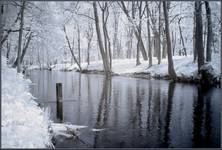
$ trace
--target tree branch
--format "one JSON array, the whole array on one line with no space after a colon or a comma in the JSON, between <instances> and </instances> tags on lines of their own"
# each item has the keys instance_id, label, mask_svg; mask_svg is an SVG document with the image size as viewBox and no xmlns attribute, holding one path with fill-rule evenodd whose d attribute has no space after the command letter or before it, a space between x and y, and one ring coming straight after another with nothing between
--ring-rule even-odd
<instances>
[{"instance_id":1,"label":"tree branch","mask_svg":"<svg viewBox=\"0 0 222 150\"><path fill-rule=\"evenodd\" d=\"M66 40L68 44L68 46L73 57L75 62L76 62L80 70L81 72L82 70L82 69L79 63L81 62L78 62L76 57L75 56L73 51L68 37L67 34L66 29L64 24L63 28L63 32L64 30Z\"/></svg>"}]
</instances>

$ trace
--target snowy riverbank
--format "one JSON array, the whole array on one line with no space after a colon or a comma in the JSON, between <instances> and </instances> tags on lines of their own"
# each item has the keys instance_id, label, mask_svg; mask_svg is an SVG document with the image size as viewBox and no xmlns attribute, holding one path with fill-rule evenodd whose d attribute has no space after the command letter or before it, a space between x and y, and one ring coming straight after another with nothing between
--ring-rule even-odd
<instances>
[{"instance_id":1,"label":"snowy riverbank","mask_svg":"<svg viewBox=\"0 0 222 150\"><path fill-rule=\"evenodd\" d=\"M38 107L36 102L34 101L32 96L29 92L29 85L31 81L23 78L23 74L17 74L15 69L10 68L6 65L6 61L5 57L2 57L2 99L2 120L1 129L2 133L1 136L2 144L2 148L44 148L51 145L51 139L50 134L48 129L49 121L49 114Z\"/></svg>"},{"instance_id":2,"label":"snowy riverbank","mask_svg":"<svg viewBox=\"0 0 222 150\"><path fill-rule=\"evenodd\" d=\"M161 60L161 64L157 65L157 60L154 56L153 59L153 64L149 69L148 65L148 61L142 61L141 59L141 64L137 66L136 65L136 61L137 60L133 59L113 60L112 67L113 74L114 73L120 75L126 75L145 74L143 75L148 74L152 76L153 77L159 78L163 78L167 76L168 74L168 63L167 59L163 59ZM193 56L174 56L173 58L174 64L174 68L178 77L186 79L196 79L197 77L197 63L193 63ZM211 63L209 63L213 68L214 74L218 81L220 77L220 55L218 54L213 54ZM99 61L95 62L91 62L89 66L87 63L82 63L81 65L84 71L93 71L95 72L98 71L103 71L103 66L102 61ZM54 70L67 71L78 70L78 68L76 64L71 65L71 64L66 63L68 64L58 64L51 66L51 69ZM38 67L36 66L30 66L29 69L38 69Z\"/></svg>"}]
</instances>

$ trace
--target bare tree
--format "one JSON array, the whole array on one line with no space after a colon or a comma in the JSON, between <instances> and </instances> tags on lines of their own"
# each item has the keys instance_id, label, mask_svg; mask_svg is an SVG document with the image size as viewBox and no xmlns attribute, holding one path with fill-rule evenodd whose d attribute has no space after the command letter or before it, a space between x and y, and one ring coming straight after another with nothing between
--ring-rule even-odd
<instances>
[{"instance_id":1,"label":"bare tree","mask_svg":"<svg viewBox=\"0 0 222 150\"><path fill-rule=\"evenodd\" d=\"M134 31L132 25L129 25L128 27L127 34L128 36L127 37L129 38L127 42L127 58L131 58L132 54L133 39L133 35ZM131 7L132 7L131 12L131 18L134 19L135 19L135 1L132 1L131 4L132 4ZM133 56L134 58L134 55Z\"/></svg>"},{"instance_id":2,"label":"bare tree","mask_svg":"<svg viewBox=\"0 0 222 150\"><path fill-rule=\"evenodd\" d=\"M2 35L1 42L0 44L3 45L4 43L8 38L10 34L10 33L14 32L18 32L21 30L17 29L12 29L12 25L13 26L18 22L20 14L21 14L21 8L19 12L20 13L18 13L16 18L14 22L12 24L10 28L6 30L7 29L2 29L2 32L6 32L4 33L6 34ZM2 4L2 8L3 10L3 6Z\"/></svg>"},{"instance_id":3,"label":"bare tree","mask_svg":"<svg viewBox=\"0 0 222 150\"><path fill-rule=\"evenodd\" d=\"M178 23L179 30L180 34L180 38L182 42L183 50L185 56L187 56L186 47L185 46L184 39L182 34L181 25L180 27L180 22L182 18L179 18Z\"/></svg>"},{"instance_id":4,"label":"bare tree","mask_svg":"<svg viewBox=\"0 0 222 150\"><path fill-rule=\"evenodd\" d=\"M3 26L4 26L3 22L3 18L4 8L3 1L0 1L0 40L1 42L3 38ZM0 50L2 53L2 42L0 44Z\"/></svg>"},{"instance_id":5,"label":"bare tree","mask_svg":"<svg viewBox=\"0 0 222 150\"><path fill-rule=\"evenodd\" d=\"M158 64L160 64L161 60L159 59L161 59L160 55L161 57L160 50L161 52L160 48L161 50L160 44L161 40L160 42L160 32L158 32L157 25L156 26L157 22L156 24L157 20L155 16L154 17L154 12L151 13L149 9L146 11L148 11L151 22L152 23L151 27L154 35L153 41L154 53L154 57L157 57L158 61ZM158 5L159 11L160 13L160 5ZM160 28L160 23L159 26ZM159 19L160 21L160 18Z\"/></svg>"},{"instance_id":6,"label":"bare tree","mask_svg":"<svg viewBox=\"0 0 222 150\"><path fill-rule=\"evenodd\" d=\"M175 55L175 51L176 43L176 31L174 35L173 32L173 30L171 33L172 37L172 42L173 48L172 46L173 50L173 57Z\"/></svg>"},{"instance_id":7,"label":"bare tree","mask_svg":"<svg viewBox=\"0 0 222 150\"><path fill-rule=\"evenodd\" d=\"M132 42L133 38L133 31L131 26L127 26L127 30L126 28L127 34L127 38L128 38L126 43L127 47L126 58L129 58L129 60L132 56L132 48L133 40Z\"/></svg>"},{"instance_id":8,"label":"bare tree","mask_svg":"<svg viewBox=\"0 0 222 150\"><path fill-rule=\"evenodd\" d=\"M193 25L193 50L194 58L193 62L195 62L197 57L196 43L196 35L195 37L196 29L196 10L195 10L197 6L196 5L198 4L195 3L194 13L194 17L192 18L194 18Z\"/></svg>"},{"instance_id":9,"label":"bare tree","mask_svg":"<svg viewBox=\"0 0 222 150\"><path fill-rule=\"evenodd\" d=\"M109 75L111 73L111 69L109 63L109 61L104 49L103 42L101 36L100 28L99 23L99 19L97 9L97 5L95 1L93 3L94 15L95 19L95 23L97 35L99 47L103 62L104 70L106 75Z\"/></svg>"},{"instance_id":10,"label":"bare tree","mask_svg":"<svg viewBox=\"0 0 222 150\"><path fill-rule=\"evenodd\" d=\"M165 1L163 1L163 8L164 14L165 26L166 34L167 48L168 64L168 71L170 78L175 79L176 79L176 74L174 68L173 60L172 57L171 44L170 35L169 26L168 15L168 11L167 6Z\"/></svg>"},{"instance_id":11,"label":"bare tree","mask_svg":"<svg viewBox=\"0 0 222 150\"><path fill-rule=\"evenodd\" d=\"M150 35L151 37L150 28L150 22L149 13L149 9L148 11L149 7L148 3L146 0L146 4L147 16L147 30L148 34L147 32L148 36L148 51L149 63L149 67L153 66L152 65L152 47L151 42L152 44L151 39Z\"/></svg>"},{"instance_id":12,"label":"bare tree","mask_svg":"<svg viewBox=\"0 0 222 150\"><path fill-rule=\"evenodd\" d=\"M21 56L22 42L23 29L24 21L24 17L25 3L27 1L23 0L22 3L21 9L20 20L19 36L18 43L18 51L17 56L18 58L17 71L19 74L21 71Z\"/></svg>"},{"instance_id":13,"label":"bare tree","mask_svg":"<svg viewBox=\"0 0 222 150\"><path fill-rule=\"evenodd\" d=\"M105 52L107 56L109 64L110 69L111 71L112 65L112 59L111 48L111 44L107 28L107 23L109 15L109 7L110 3L106 2L102 3L102 5L98 2L99 5L102 12L102 22L103 30L104 40ZM118 51L120 51L119 49ZM118 55L119 57L119 54Z\"/></svg>"},{"instance_id":14,"label":"bare tree","mask_svg":"<svg viewBox=\"0 0 222 150\"><path fill-rule=\"evenodd\" d=\"M167 53L167 49L166 36L167 35L163 34L163 39L162 46L163 44L162 49L162 58L166 58ZM172 38L173 38L173 37L172 36ZM173 40L172 39L172 41L173 41Z\"/></svg>"},{"instance_id":15,"label":"bare tree","mask_svg":"<svg viewBox=\"0 0 222 150\"><path fill-rule=\"evenodd\" d=\"M78 66L80 70L81 73L82 71L82 69L80 64L74 54L73 49L71 46L69 39L67 35L65 25L63 26L63 30L65 34L66 40L68 44L69 49L71 53L74 60Z\"/></svg>"},{"instance_id":16,"label":"bare tree","mask_svg":"<svg viewBox=\"0 0 222 150\"><path fill-rule=\"evenodd\" d=\"M211 61L212 47L213 38L212 27L211 13L211 9L209 5L209 2L207 1L205 1L206 12L207 22L207 40L206 55L206 61L210 62Z\"/></svg>"},{"instance_id":17,"label":"bare tree","mask_svg":"<svg viewBox=\"0 0 222 150\"><path fill-rule=\"evenodd\" d=\"M120 15L118 11L119 10L117 6L116 8L115 5L111 5L113 6L114 22L113 26L114 30L113 35L113 47L112 45L113 49L113 58L119 58L120 56L120 49L118 49L118 33L119 23L119 19Z\"/></svg>"},{"instance_id":18,"label":"bare tree","mask_svg":"<svg viewBox=\"0 0 222 150\"><path fill-rule=\"evenodd\" d=\"M34 38L33 33L34 32L30 32L29 34L28 32L26 37L28 38L26 38L27 42L24 43L23 49L21 54L20 63L21 65L23 61L23 60L29 45L32 38L33 36ZM17 67L19 59L18 56L17 57L13 65L11 66L15 68L16 67Z\"/></svg>"},{"instance_id":19,"label":"bare tree","mask_svg":"<svg viewBox=\"0 0 222 150\"><path fill-rule=\"evenodd\" d=\"M80 68L81 68L81 48L80 37L80 33L79 24L77 24L77 28L78 38L78 60Z\"/></svg>"},{"instance_id":20,"label":"bare tree","mask_svg":"<svg viewBox=\"0 0 222 150\"><path fill-rule=\"evenodd\" d=\"M11 49L11 44L7 39L7 44L6 48L7 46L6 58L9 59L9 57Z\"/></svg>"},{"instance_id":21,"label":"bare tree","mask_svg":"<svg viewBox=\"0 0 222 150\"><path fill-rule=\"evenodd\" d=\"M87 31L86 32L86 37L88 42L87 43L87 63L89 66L90 62L90 53L91 43L93 36L94 31L93 26L91 22L89 22Z\"/></svg>"},{"instance_id":22,"label":"bare tree","mask_svg":"<svg viewBox=\"0 0 222 150\"><path fill-rule=\"evenodd\" d=\"M139 11L138 16L139 14L139 18L138 33L139 38L140 37L138 41L137 42L137 52L136 61L136 65L140 65L141 63L139 58L140 54L140 52L141 46L140 48L142 38L141 37L141 32L142 28L141 30L142 26L141 28L142 24L142 15L143 17L142 12L142 6L143 2L142 1L138 1L137 3Z\"/></svg>"},{"instance_id":23,"label":"bare tree","mask_svg":"<svg viewBox=\"0 0 222 150\"><path fill-rule=\"evenodd\" d=\"M129 21L132 25L134 32L135 35L138 41L140 41L140 48L142 49L140 49L144 60L148 60L148 59L145 48L142 38L142 37L139 36L139 27L136 25L135 24L132 18L130 17L129 12L126 7L123 1L121 1L121 7L123 11L127 17Z\"/></svg>"},{"instance_id":24,"label":"bare tree","mask_svg":"<svg viewBox=\"0 0 222 150\"><path fill-rule=\"evenodd\" d=\"M161 32L162 26L161 21L162 23L161 18L161 1L159 1L159 29L158 44L158 50L157 48L158 52L157 50L158 64L162 63L161 62Z\"/></svg>"},{"instance_id":25,"label":"bare tree","mask_svg":"<svg viewBox=\"0 0 222 150\"><path fill-rule=\"evenodd\" d=\"M197 54L198 58L197 56L198 62L198 70L200 73L200 69L204 64L204 58L203 41L203 37L202 20L202 12L201 1L196 1L195 4L195 12L196 20L195 18L196 22L195 35L195 46Z\"/></svg>"}]
</instances>

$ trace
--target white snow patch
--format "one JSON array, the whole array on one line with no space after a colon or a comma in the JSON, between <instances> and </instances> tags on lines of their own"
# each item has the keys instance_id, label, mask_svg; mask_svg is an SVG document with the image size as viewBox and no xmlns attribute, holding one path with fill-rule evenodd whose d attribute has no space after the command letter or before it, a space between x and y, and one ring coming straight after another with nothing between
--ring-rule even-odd
<instances>
[{"instance_id":1,"label":"white snow patch","mask_svg":"<svg viewBox=\"0 0 222 150\"><path fill-rule=\"evenodd\" d=\"M32 65L28 67L27 70L32 70L39 69L41 68L37 65Z\"/></svg>"},{"instance_id":2,"label":"white snow patch","mask_svg":"<svg viewBox=\"0 0 222 150\"><path fill-rule=\"evenodd\" d=\"M74 138L76 136L80 135L79 129L86 128L88 127L86 126L82 126L70 124L60 123L52 123L51 125L51 129L54 137L62 136L66 138Z\"/></svg>"},{"instance_id":3,"label":"white snow patch","mask_svg":"<svg viewBox=\"0 0 222 150\"><path fill-rule=\"evenodd\" d=\"M92 129L93 132L97 132L104 131L106 129Z\"/></svg>"},{"instance_id":4,"label":"white snow patch","mask_svg":"<svg viewBox=\"0 0 222 150\"><path fill-rule=\"evenodd\" d=\"M73 130L73 131L84 128L87 128L87 126L83 126L70 124L60 123L52 123L51 126L53 131L60 131Z\"/></svg>"},{"instance_id":5,"label":"white snow patch","mask_svg":"<svg viewBox=\"0 0 222 150\"><path fill-rule=\"evenodd\" d=\"M49 120L49 114L47 110L43 110L38 107L36 102L33 100L33 96L29 92L29 88L30 80L24 79L22 74L17 74L16 70L7 66L5 57L2 57L2 115L1 113L2 121L1 128L2 132L1 136L2 142L2 148L46 148L47 146L51 146L51 138L48 130Z\"/></svg>"}]
</instances>

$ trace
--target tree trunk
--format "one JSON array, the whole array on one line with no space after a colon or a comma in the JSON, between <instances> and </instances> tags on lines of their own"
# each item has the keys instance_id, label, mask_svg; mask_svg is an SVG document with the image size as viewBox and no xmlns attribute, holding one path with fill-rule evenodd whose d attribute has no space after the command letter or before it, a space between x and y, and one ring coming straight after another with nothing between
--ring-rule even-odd
<instances>
[{"instance_id":1,"label":"tree trunk","mask_svg":"<svg viewBox=\"0 0 222 150\"><path fill-rule=\"evenodd\" d=\"M118 33L119 19L118 9L116 8L114 11L114 28L113 43L113 58L116 58L117 51L118 37Z\"/></svg>"},{"instance_id":2,"label":"tree trunk","mask_svg":"<svg viewBox=\"0 0 222 150\"><path fill-rule=\"evenodd\" d=\"M173 41L172 39L173 43L173 57L175 55L176 41L177 41L176 32L175 32L174 36L172 31L172 35Z\"/></svg>"},{"instance_id":3,"label":"tree trunk","mask_svg":"<svg viewBox=\"0 0 222 150\"><path fill-rule=\"evenodd\" d=\"M24 21L24 14L25 4L25 0L23 0L22 3L21 9L21 13L20 16L21 14L20 23L19 33L18 46L18 51L17 56L18 60L17 71L19 74L21 71L21 56L22 42L23 29Z\"/></svg>"},{"instance_id":4,"label":"tree trunk","mask_svg":"<svg viewBox=\"0 0 222 150\"><path fill-rule=\"evenodd\" d=\"M207 40L206 55L206 61L209 62L211 61L212 47L213 34L212 33L212 25L211 14L211 10L209 4L209 2L207 1L205 1L206 10L207 22Z\"/></svg>"},{"instance_id":5,"label":"tree trunk","mask_svg":"<svg viewBox=\"0 0 222 150\"><path fill-rule=\"evenodd\" d=\"M3 18L4 12L4 2L2 1L0 1L0 51L2 55L2 43L1 42L3 38L3 32L4 22L3 24L4 20ZM0 61L2 64L2 58L0 55ZM2 79L2 74L0 74L0 78Z\"/></svg>"},{"instance_id":6,"label":"tree trunk","mask_svg":"<svg viewBox=\"0 0 222 150\"><path fill-rule=\"evenodd\" d=\"M11 29L7 30L7 31L5 35L1 35L2 36L0 42L0 46L4 44L4 43L8 38L10 33L13 32L19 32L19 30L14 30ZM14 26L16 24L19 19L20 14L21 10L20 9L19 13L18 13L16 18L13 24ZM2 1L1 10L2 8L2 14L3 12L3 2L5 1ZM2 15L2 22L6 21L5 20ZM3 34L3 30L2 29L2 34ZM4 26L4 24L1 25Z\"/></svg>"},{"instance_id":7,"label":"tree trunk","mask_svg":"<svg viewBox=\"0 0 222 150\"><path fill-rule=\"evenodd\" d=\"M87 65L90 65L90 52L89 51L90 47L90 43L88 41L87 48Z\"/></svg>"},{"instance_id":8,"label":"tree trunk","mask_svg":"<svg viewBox=\"0 0 222 150\"><path fill-rule=\"evenodd\" d=\"M98 14L97 9L96 3L94 0L93 4L94 14L95 19L95 23L97 35L99 47L103 62L104 70L106 75L109 75L111 73L109 65L108 59L103 46L103 41L102 41L100 29L99 22Z\"/></svg>"},{"instance_id":9,"label":"tree trunk","mask_svg":"<svg viewBox=\"0 0 222 150\"><path fill-rule=\"evenodd\" d=\"M206 32L207 28L207 22L204 22L203 27L203 48L205 52L206 41L206 37L207 31Z\"/></svg>"},{"instance_id":10,"label":"tree trunk","mask_svg":"<svg viewBox=\"0 0 222 150\"><path fill-rule=\"evenodd\" d=\"M160 43L159 39L160 41L159 34L155 29L154 34L154 51L155 49L154 53L154 57L157 57L158 61L158 64L160 64L160 58L159 60L160 53L159 55L160 51Z\"/></svg>"},{"instance_id":11,"label":"tree trunk","mask_svg":"<svg viewBox=\"0 0 222 150\"><path fill-rule=\"evenodd\" d=\"M112 64L111 44L110 39L108 34L107 27L108 16L109 16L108 4L106 1L105 4L102 8L101 6L102 16L102 23L103 27L104 41L105 49L105 53L107 56L108 61L110 69L111 72ZM118 49L117 54L118 59L120 55L120 49L122 48L116 48Z\"/></svg>"},{"instance_id":12,"label":"tree trunk","mask_svg":"<svg viewBox=\"0 0 222 150\"><path fill-rule=\"evenodd\" d=\"M92 38L90 38L89 40L88 38L87 51L87 64L90 65L90 54L91 42Z\"/></svg>"},{"instance_id":13,"label":"tree trunk","mask_svg":"<svg viewBox=\"0 0 222 150\"><path fill-rule=\"evenodd\" d=\"M102 25L103 29L104 43L104 47L106 55L108 55L107 48L107 37L105 31L106 33L105 29L106 31L105 27L106 29L105 24L106 24L105 21L105 10L102 10Z\"/></svg>"},{"instance_id":14,"label":"tree trunk","mask_svg":"<svg viewBox=\"0 0 222 150\"><path fill-rule=\"evenodd\" d=\"M153 66L152 65L152 47L151 43L150 30L150 23L149 16L149 12L148 8L149 10L148 3L146 0L147 10L147 18L148 16L147 20L147 24L148 38L148 45L149 43L148 50L149 63L149 67Z\"/></svg>"},{"instance_id":15,"label":"tree trunk","mask_svg":"<svg viewBox=\"0 0 222 150\"><path fill-rule=\"evenodd\" d=\"M9 59L9 57L11 49L11 45L7 40L7 50L6 57L8 61Z\"/></svg>"},{"instance_id":16,"label":"tree trunk","mask_svg":"<svg viewBox=\"0 0 222 150\"><path fill-rule=\"evenodd\" d=\"M182 33L181 26L180 25L181 17L178 22L178 23L179 28L180 36L182 43L183 49L185 56L187 56L186 47L185 46L184 39Z\"/></svg>"},{"instance_id":17,"label":"tree trunk","mask_svg":"<svg viewBox=\"0 0 222 150\"><path fill-rule=\"evenodd\" d=\"M145 48L142 38L140 37L138 32L139 30L138 31L138 26L136 26L132 19L129 15L127 10L123 1L121 1L122 7L123 10L129 21L133 26L134 33L138 41L140 40L140 48L142 49L140 49L144 60L148 60L148 59Z\"/></svg>"},{"instance_id":18,"label":"tree trunk","mask_svg":"<svg viewBox=\"0 0 222 150\"><path fill-rule=\"evenodd\" d=\"M129 38L127 42L127 58L130 59L131 59L132 53L132 46L133 32L130 26L127 31L127 37Z\"/></svg>"},{"instance_id":19,"label":"tree trunk","mask_svg":"<svg viewBox=\"0 0 222 150\"><path fill-rule=\"evenodd\" d=\"M139 18L138 33L139 38L140 37L138 41L137 42L137 54L136 61L136 65L140 65L141 64L140 59L140 53L141 45L140 47L141 43L141 38L142 40L141 33L141 29L142 21L141 23L142 15L142 1L140 2L139 11Z\"/></svg>"},{"instance_id":20,"label":"tree trunk","mask_svg":"<svg viewBox=\"0 0 222 150\"><path fill-rule=\"evenodd\" d=\"M111 44L110 39L108 35L108 32L106 30L107 34L108 44L108 48L109 58L110 70L112 70L112 59L111 48Z\"/></svg>"},{"instance_id":21,"label":"tree trunk","mask_svg":"<svg viewBox=\"0 0 222 150\"><path fill-rule=\"evenodd\" d=\"M175 41L173 33L173 31L171 31L172 41L173 54L174 57L175 54Z\"/></svg>"},{"instance_id":22,"label":"tree trunk","mask_svg":"<svg viewBox=\"0 0 222 150\"><path fill-rule=\"evenodd\" d=\"M195 11L196 7L196 2L195 4L194 15L193 28L193 50L194 58L193 62L195 62L197 57L196 43L195 32L196 34L196 9Z\"/></svg>"},{"instance_id":23,"label":"tree trunk","mask_svg":"<svg viewBox=\"0 0 222 150\"><path fill-rule=\"evenodd\" d=\"M81 50L80 39L80 32L79 25L77 25L78 27L77 26L78 30L77 28L78 36L78 60L80 68L81 68L81 53L80 48Z\"/></svg>"},{"instance_id":24,"label":"tree trunk","mask_svg":"<svg viewBox=\"0 0 222 150\"><path fill-rule=\"evenodd\" d=\"M197 54L198 58L197 56L198 62L198 71L200 74L200 69L204 64L204 58L203 41L202 20L202 14L201 1L196 1L195 4L196 4L195 7L196 24L195 33L195 43Z\"/></svg>"},{"instance_id":25,"label":"tree trunk","mask_svg":"<svg viewBox=\"0 0 222 150\"><path fill-rule=\"evenodd\" d=\"M157 54L158 60L158 64L162 63L161 62L161 1L159 1L159 34L158 39L159 37L158 42L158 47L157 51L158 50L157 52L158 56Z\"/></svg>"},{"instance_id":26,"label":"tree trunk","mask_svg":"<svg viewBox=\"0 0 222 150\"><path fill-rule=\"evenodd\" d=\"M82 71L82 69L80 64L75 56L72 48L68 37L67 35L65 26L63 26L63 29L65 34L66 40L68 44L70 51L74 60L78 66L80 70L81 73Z\"/></svg>"},{"instance_id":27,"label":"tree trunk","mask_svg":"<svg viewBox=\"0 0 222 150\"><path fill-rule=\"evenodd\" d=\"M138 41L137 44L137 48L136 61L136 66L140 65L141 63L139 59L139 53L140 49L139 51L140 47L140 41Z\"/></svg>"},{"instance_id":28,"label":"tree trunk","mask_svg":"<svg viewBox=\"0 0 222 150\"><path fill-rule=\"evenodd\" d=\"M166 40L166 36L165 38L166 34L163 38L163 43L162 54L162 58L166 58L167 48L167 46L166 43L167 45Z\"/></svg>"},{"instance_id":29,"label":"tree trunk","mask_svg":"<svg viewBox=\"0 0 222 150\"><path fill-rule=\"evenodd\" d=\"M88 24L88 29L86 33L86 37L88 41L87 46L87 64L90 65L90 52L91 44L93 36L94 31L93 26L93 24L91 23Z\"/></svg>"},{"instance_id":30,"label":"tree trunk","mask_svg":"<svg viewBox=\"0 0 222 150\"><path fill-rule=\"evenodd\" d=\"M29 36L25 45L22 51L21 57L20 60L20 65L22 63L27 50L32 37L32 31L29 35ZM17 67L19 59L17 58L19 57L17 57L13 65L11 66L15 68L16 67Z\"/></svg>"},{"instance_id":31,"label":"tree trunk","mask_svg":"<svg viewBox=\"0 0 222 150\"><path fill-rule=\"evenodd\" d=\"M176 73L175 73L173 61L172 56L171 45L170 34L169 27L168 16L168 12L167 8L166 3L164 0L163 2L164 18L165 22L166 36L167 48L168 64L168 71L170 78L175 79L176 79Z\"/></svg>"},{"instance_id":32,"label":"tree trunk","mask_svg":"<svg viewBox=\"0 0 222 150\"><path fill-rule=\"evenodd\" d=\"M2 41L3 37L3 27L4 25L3 20L4 6L3 1L0 1L0 41ZM1 42L0 44L1 44L0 47L1 48L2 48L2 44Z\"/></svg>"}]
</instances>

